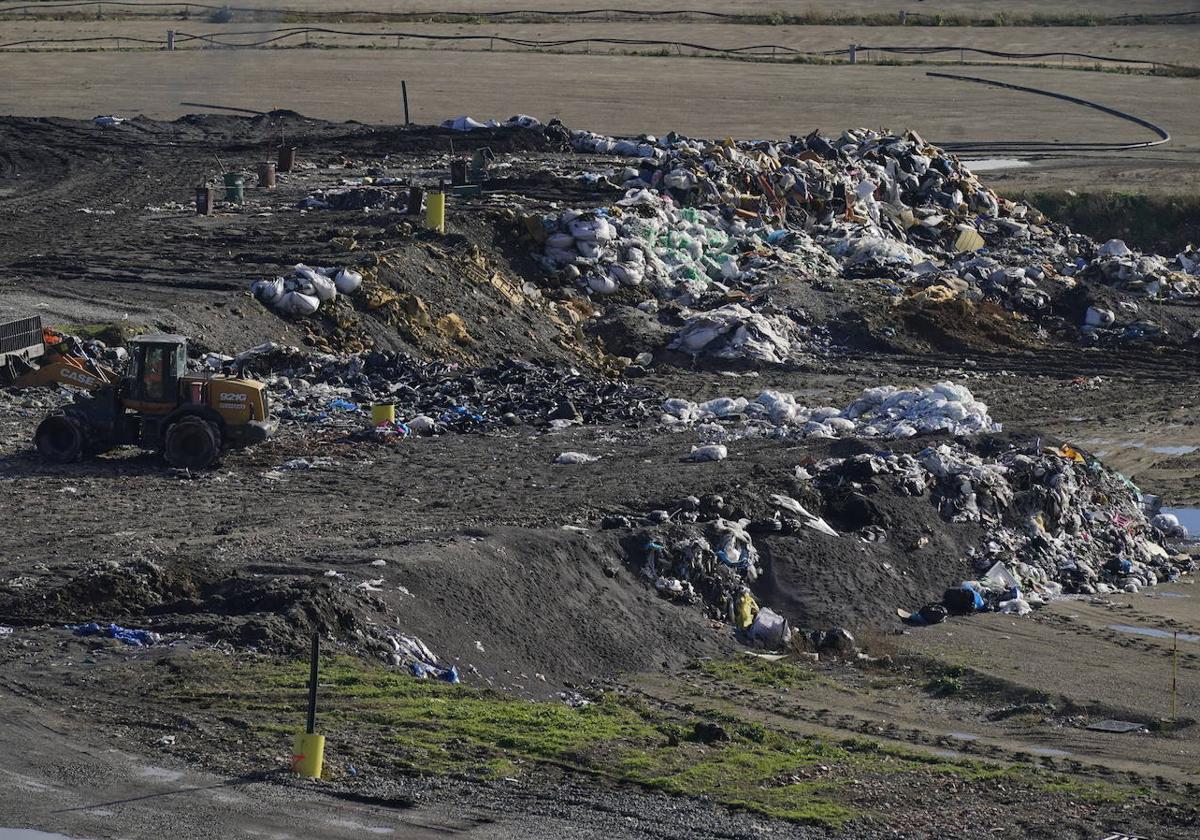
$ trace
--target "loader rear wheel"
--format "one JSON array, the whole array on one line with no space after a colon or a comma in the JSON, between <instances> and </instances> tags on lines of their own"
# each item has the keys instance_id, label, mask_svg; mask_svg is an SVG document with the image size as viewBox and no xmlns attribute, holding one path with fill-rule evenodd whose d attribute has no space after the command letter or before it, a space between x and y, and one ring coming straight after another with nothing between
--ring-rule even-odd
<instances>
[{"instance_id":1,"label":"loader rear wheel","mask_svg":"<svg viewBox=\"0 0 1200 840\"><path fill-rule=\"evenodd\" d=\"M34 445L42 456L47 460L58 463L67 463L81 460L85 446L85 437L82 425L78 419L65 414L54 414L45 418L36 430L34 437Z\"/></svg>"},{"instance_id":2,"label":"loader rear wheel","mask_svg":"<svg viewBox=\"0 0 1200 840\"><path fill-rule=\"evenodd\" d=\"M171 425L165 436L164 456L169 465L176 468L197 470L206 468L216 461L220 454L220 433L213 424L199 417L186 417Z\"/></svg>"}]
</instances>

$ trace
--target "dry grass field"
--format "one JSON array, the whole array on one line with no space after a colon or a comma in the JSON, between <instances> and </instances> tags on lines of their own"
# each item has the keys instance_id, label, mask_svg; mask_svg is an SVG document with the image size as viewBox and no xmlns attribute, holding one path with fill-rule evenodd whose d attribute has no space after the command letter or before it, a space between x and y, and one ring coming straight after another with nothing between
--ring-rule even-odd
<instances>
[{"instance_id":1,"label":"dry grass field","mask_svg":"<svg viewBox=\"0 0 1200 840\"><path fill-rule=\"evenodd\" d=\"M938 142L1004 139L1075 141L1152 139L1147 132L1097 112L1051 99L927 76L921 67L741 63L685 57L644 57L398 50L213 50L166 52L0 53L0 113L89 117L105 113L173 118L197 109L182 103L198 102L265 110L285 107L322 119L401 122L400 80L408 82L414 121L430 123L461 114L502 118L518 112L560 118L571 125L612 133L680 131L700 136L784 136L819 129L832 133L856 125L914 128ZM1164 124L1172 134L1172 143L1156 149L1051 162L1006 174L1011 187L1114 187L1136 191L1178 191L1200 187L1200 114L1185 105L1200 94L1200 80L1024 68L965 68L971 74L1059 91L1096 100Z\"/></svg>"},{"instance_id":2,"label":"dry grass field","mask_svg":"<svg viewBox=\"0 0 1200 840\"><path fill-rule=\"evenodd\" d=\"M729 49L772 45L780 47L779 58L786 58L783 48L809 53L845 50L850 43L872 47L962 47L1013 53L1080 53L1150 63L1200 64L1195 37L1200 27L1175 25L1071 27L920 27L759 25L652 21L586 22L511 24L499 23L318 23L318 27L357 34L313 33L308 40L323 47L404 47L422 49L485 50L530 49L489 39L504 38L546 42L586 39L619 39L629 41L653 41ZM288 22L257 22L218 24L199 21L143 20L10 20L3 24L0 45L42 39L46 42L20 46L24 49L136 48L148 46L135 41L82 43L73 39L117 37L164 41L168 28L185 34L210 36L232 44L251 44L286 28L305 28ZM549 47L559 51L605 53L659 52L662 45L585 43ZM966 62L1008 63L1012 61L1092 66L1097 62L1079 57L1006 59L967 53ZM914 60L918 58L865 52L859 54L859 61ZM958 63L963 56L957 50L928 56L922 60ZM270 46L300 46L307 40L302 35L276 42ZM207 42L179 40L178 49L208 48ZM449 42L435 40L437 36L465 36L475 39ZM695 53L690 46L682 46L670 52Z\"/></svg>"}]
</instances>

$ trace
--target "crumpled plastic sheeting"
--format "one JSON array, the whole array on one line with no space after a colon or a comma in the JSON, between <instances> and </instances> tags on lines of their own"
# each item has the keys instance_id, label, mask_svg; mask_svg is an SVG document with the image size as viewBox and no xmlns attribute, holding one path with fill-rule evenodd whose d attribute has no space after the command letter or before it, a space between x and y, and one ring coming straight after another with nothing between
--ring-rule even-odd
<instances>
[{"instance_id":1,"label":"crumpled plastic sheeting","mask_svg":"<svg viewBox=\"0 0 1200 840\"><path fill-rule=\"evenodd\" d=\"M759 553L750 533L751 519L739 518L720 496L710 495L702 498L688 496L674 513L660 512L666 518L645 536L642 575L665 597L686 603L703 603L712 618L735 624L735 604L739 596L761 573ZM813 531L835 539L840 536L824 519L809 512L794 498L777 494L770 497L774 508L774 531L785 534L809 534Z\"/></svg>"},{"instance_id":2,"label":"crumpled plastic sheeting","mask_svg":"<svg viewBox=\"0 0 1200 840\"><path fill-rule=\"evenodd\" d=\"M925 389L898 389L892 386L866 389L860 398L845 408L825 407L811 408L800 405L792 393L764 390L754 399L722 397L700 403L678 398L667 399L663 404L663 421L669 424L691 425L724 421L737 424L730 429L722 425L724 439L760 434L783 436L826 438L850 437L907 438L918 434L945 431L957 436L1001 431L1001 425L991 419L986 405L976 400L967 387L944 382Z\"/></svg>"},{"instance_id":3,"label":"crumpled plastic sheeting","mask_svg":"<svg viewBox=\"0 0 1200 840\"><path fill-rule=\"evenodd\" d=\"M732 597L748 582L755 580L760 573L758 552L748 531L749 519L730 520L717 515L706 522L698 524L669 524L661 535L647 537L642 575L665 597L688 603L705 602L721 616L732 609Z\"/></svg>"},{"instance_id":4,"label":"crumpled plastic sheeting","mask_svg":"<svg viewBox=\"0 0 1200 840\"><path fill-rule=\"evenodd\" d=\"M770 363L784 363L803 349L796 335L796 324L784 314L768 315L752 311L738 304L730 304L710 311L688 314L686 322L667 347L696 356L703 355L721 359L750 359Z\"/></svg>"},{"instance_id":5,"label":"crumpled plastic sheeting","mask_svg":"<svg viewBox=\"0 0 1200 840\"><path fill-rule=\"evenodd\" d=\"M919 453L917 460L942 486L951 488L953 492L943 493L940 511L943 518L957 522L979 522L998 523L1013 501L1013 493L1007 478L1007 468L1000 463L986 463L976 457L957 452L949 446L943 445L936 448L928 448Z\"/></svg>"},{"instance_id":6,"label":"crumpled plastic sheeting","mask_svg":"<svg viewBox=\"0 0 1200 840\"><path fill-rule=\"evenodd\" d=\"M555 464L572 465L592 463L596 461L600 460L601 456L585 453L573 451L568 451L562 453L555 458Z\"/></svg>"},{"instance_id":7,"label":"crumpled plastic sheeting","mask_svg":"<svg viewBox=\"0 0 1200 840\"><path fill-rule=\"evenodd\" d=\"M127 645L134 647L151 646L160 642L161 638L156 632L140 629L128 628L112 623L105 626L94 622L67 626L77 636L86 636L99 635L118 640Z\"/></svg>"},{"instance_id":8,"label":"crumpled plastic sheeting","mask_svg":"<svg viewBox=\"0 0 1200 840\"><path fill-rule=\"evenodd\" d=\"M435 678L451 683L456 683L460 681L457 667L443 663L418 637L399 635L388 637L394 649L391 659L393 665L397 667L406 666L413 675L419 678Z\"/></svg>"},{"instance_id":9,"label":"crumpled plastic sheeting","mask_svg":"<svg viewBox=\"0 0 1200 840\"><path fill-rule=\"evenodd\" d=\"M465 115L445 120L441 123L441 127L464 132L485 129L490 129L514 126L528 128L534 128L541 125L540 121L528 115L519 114L511 117L503 123L489 118L485 123Z\"/></svg>"}]
</instances>

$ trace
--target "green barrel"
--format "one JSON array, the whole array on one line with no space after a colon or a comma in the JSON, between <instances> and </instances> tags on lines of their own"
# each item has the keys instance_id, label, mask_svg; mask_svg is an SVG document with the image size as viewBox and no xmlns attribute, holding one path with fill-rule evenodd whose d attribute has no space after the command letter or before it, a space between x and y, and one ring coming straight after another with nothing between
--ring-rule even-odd
<instances>
[{"instance_id":1,"label":"green barrel","mask_svg":"<svg viewBox=\"0 0 1200 840\"><path fill-rule=\"evenodd\" d=\"M224 174L225 196L226 202L240 204L244 202L244 176L240 173L228 172Z\"/></svg>"}]
</instances>

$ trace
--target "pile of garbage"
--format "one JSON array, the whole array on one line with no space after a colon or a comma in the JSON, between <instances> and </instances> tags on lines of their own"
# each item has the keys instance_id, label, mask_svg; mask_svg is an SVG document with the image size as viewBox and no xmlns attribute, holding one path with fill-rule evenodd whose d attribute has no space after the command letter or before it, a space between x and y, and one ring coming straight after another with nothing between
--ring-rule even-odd
<instances>
[{"instance_id":1,"label":"pile of garbage","mask_svg":"<svg viewBox=\"0 0 1200 840\"><path fill-rule=\"evenodd\" d=\"M1080 263L1077 275L1138 295L1154 298L1180 299L1195 298L1200 294L1200 262L1195 251L1188 249L1176 256L1173 264L1161 256L1135 252L1119 239L1112 239L1095 248L1095 256L1089 261Z\"/></svg>"},{"instance_id":2,"label":"pile of garbage","mask_svg":"<svg viewBox=\"0 0 1200 840\"><path fill-rule=\"evenodd\" d=\"M933 504L944 521L977 523L985 529L980 541L965 551L978 577L952 584L940 600L901 617L913 624L935 623L950 615L994 610L1019 615L1064 594L1096 595L1138 591L1196 570L1193 558L1167 550L1164 542L1187 534L1171 515L1147 516L1147 500L1129 481L1088 454L1068 446L1046 448L989 438L987 444L944 443L905 454L887 450L826 459L795 471L805 503L787 493L774 493L742 507L718 495L693 496L637 517L613 515L602 520L601 528L641 528L637 563L644 579L664 598L684 604L701 605L712 618L725 621L754 637L765 628L754 629L743 607L750 602L747 589L763 574L759 542L777 535L806 535L811 539L886 541L891 537L886 519L850 523L838 518L841 530L833 527L822 512L846 509L847 494L868 497L887 490ZM766 626L778 628L777 615L767 612Z\"/></svg>"},{"instance_id":3,"label":"pile of garbage","mask_svg":"<svg viewBox=\"0 0 1200 840\"><path fill-rule=\"evenodd\" d=\"M908 456L885 452L825 460L807 468L817 489L829 493L872 482L891 482L897 491L910 496L928 496L945 521L980 523L988 528L983 542L967 553L982 578L962 584L981 596L973 611L992 606L1020 614L1050 598L1066 593L1105 594L1119 591L1134 592L1194 570L1194 563L1185 555L1172 554L1162 543L1175 532L1169 519L1148 519L1140 492L1126 478L1104 466L1099 460L1073 447L1045 448L1010 445L990 455L977 454L960 443L944 443Z\"/></svg>"},{"instance_id":4,"label":"pile of garbage","mask_svg":"<svg viewBox=\"0 0 1200 840\"><path fill-rule=\"evenodd\" d=\"M808 511L798 500L783 494L774 494L770 497L773 519L753 522L720 495L710 494L702 497L688 496L678 503L673 511L661 510L650 511L644 519L652 526L640 536L643 550L640 574L662 597L685 604L702 604L712 618L729 622L744 630L749 628L749 622L738 622L736 610L748 588L760 576L759 554L751 532L766 530L778 534L793 534L811 531L835 538L841 536L823 518ZM602 523L604 528L631 527L634 523L626 516L611 516ZM764 622L774 615L768 611L763 616Z\"/></svg>"},{"instance_id":5,"label":"pile of garbage","mask_svg":"<svg viewBox=\"0 0 1200 840\"><path fill-rule=\"evenodd\" d=\"M1001 431L1001 424L992 420L985 403L977 401L966 386L943 382L928 388L902 389L890 386L865 389L860 398L844 408L827 406L811 408L800 405L792 393L764 389L753 401L742 397L721 397L699 403L679 398L668 399L662 405L662 422L670 426L698 428L705 440L717 442L751 436L811 438L851 437L896 439L937 432L947 432L957 436Z\"/></svg>"},{"instance_id":6,"label":"pile of garbage","mask_svg":"<svg viewBox=\"0 0 1200 840\"><path fill-rule=\"evenodd\" d=\"M694 305L706 294L771 283L775 280L760 276L765 269L793 268L798 275L813 277L838 273L838 264L802 231L775 230L711 208L682 207L669 196L660 195L642 187L630 190L614 207L591 210L569 210L542 220L546 231L543 264L551 271L566 269L593 295L612 295L622 288L643 286L661 300L675 300L686 306Z\"/></svg>"},{"instance_id":7,"label":"pile of garbage","mask_svg":"<svg viewBox=\"0 0 1200 840\"><path fill-rule=\"evenodd\" d=\"M748 359L768 363L783 364L811 347L809 332L785 314L753 311L740 304L729 304L709 311L685 313L685 322L668 345L668 349L689 353L693 356L705 355L724 360Z\"/></svg>"},{"instance_id":8,"label":"pile of garbage","mask_svg":"<svg viewBox=\"0 0 1200 840\"><path fill-rule=\"evenodd\" d=\"M567 211L544 219L543 265L591 296L608 296L628 287L644 286L656 296L696 309L706 293L765 288L794 276L884 280L936 304L960 297L971 302L991 301L1023 314L1047 314L1054 299L1083 281L1115 286L1133 295L1172 299L1200 297L1200 258L1190 248L1172 261L1132 251L1117 239L1101 245L1046 218L1031 206L997 197L961 161L912 132L896 134L857 128L831 140L816 133L782 142L697 140L674 134L621 139L580 131L569 132L573 149L592 154L608 154L636 160L615 179L626 189L626 198L607 208Z\"/></svg>"},{"instance_id":9,"label":"pile of garbage","mask_svg":"<svg viewBox=\"0 0 1200 840\"><path fill-rule=\"evenodd\" d=\"M578 424L648 421L656 416L661 394L623 380L612 381L587 376L578 371L513 360L482 368L469 368L450 363L421 361L404 353L380 351L344 356L310 353L266 343L221 364L231 369L245 368L265 376L280 418L286 421L307 422L327 421L340 415L356 419L369 413L372 404L394 405L397 421L378 433L433 434L447 431L480 432L516 425L557 428Z\"/></svg>"},{"instance_id":10,"label":"pile of garbage","mask_svg":"<svg viewBox=\"0 0 1200 840\"><path fill-rule=\"evenodd\" d=\"M362 275L349 268L311 268L303 264L297 264L290 275L269 280L258 280L251 284L251 291L256 299L284 314L299 316L311 315L317 312L321 305L332 301L340 294L350 294L356 291L362 283Z\"/></svg>"}]
</instances>

